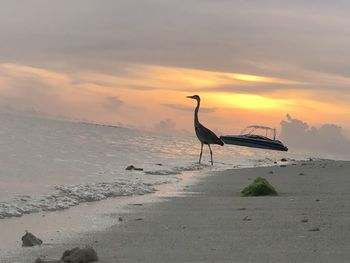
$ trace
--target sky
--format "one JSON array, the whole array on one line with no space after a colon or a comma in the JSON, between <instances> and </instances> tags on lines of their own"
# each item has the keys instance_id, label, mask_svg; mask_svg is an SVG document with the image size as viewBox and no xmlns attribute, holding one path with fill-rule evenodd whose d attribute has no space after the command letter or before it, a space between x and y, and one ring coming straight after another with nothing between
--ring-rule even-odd
<instances>
[{"instance_id":1,"label":"sky","mask_svg":"<svg viewBox=\"0 0 350 263\"><path fill-rule=\"evenodd\" d=\"M184 98L189 95L199 94L202 98L200 116L201 123L221 134L233 134L250 124L268 125L279 129L286 128L286 123L297 119L308 124L307 128L339 127L339 132L350 139L350 32L349 1L302 0L185 0L73 0L48 1L44 0L0 0L0 109L38 113L56 117L105 123L116 123L141 128L183 131L192 131L195 101Z\"/></svg>"}]
</instances>

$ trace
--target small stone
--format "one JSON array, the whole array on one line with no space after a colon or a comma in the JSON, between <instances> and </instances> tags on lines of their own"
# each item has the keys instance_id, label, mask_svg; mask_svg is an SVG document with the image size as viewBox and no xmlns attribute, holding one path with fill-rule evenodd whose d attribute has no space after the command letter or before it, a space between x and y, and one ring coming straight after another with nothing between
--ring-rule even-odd
<instances>
[{"instance_id":1,"label":"small stone","mask_svg":"<svg viewBox=\"0 0 350 263\"><path fill-rule=\"evenodd\" d=\"M251 221L252 219L247 216L243 218L243 221Z\"/></svg>"},{"instance_id":2,"label":"small stone","mask_svg":"<svg viewBox=\"0 0 350 263\"><path fill-rule=\"evenodd\" d=\"M139 221L144 220L143 218L136 218L135 221Z\"/></svg>"},{"instance_id":3,"label":"small stone","mask_svg":"<svg viewBox=\"0 0 350 263\"><path fill-rule=\"evenodd\" d=\"M74 248L70 250L66 250L63 254L61 260L66 263L86 263L99 260L96 252L93 248L88 246L88 247L81 249L78 247Z\"/></svg>"},{"instance_id":4,"label":"small stone","mask_svg":"<svg viewBox=\"0 0 350 263\"><path fill-rule=\"evenodd\" d=\"M299 176L304 176L305 174L301 172L300 174L299 172Z\"/></svg>"},{"instance_id":5,"label":"small stone","mask_svg":"<svg viewBox=\"0 0 350 263\"><path fill-rule=\"evenodd\" d=\"M24 236L22 236L22 246L25 247L39 246L43 243L41 239L38 238L31 233L27 231L26 232Z\"/></svg>"},{"instance_id":6,"label":"small stone","mask_svg":"<svg viewBox=\"0 0 350 263\"><path fill-rule=\"evenodd\" d=\"M121 218L120 216L118 219L119 222L122 222L123 220L122 216Z\"/></svg>"},{"instance_id":7,"label":"small stone","mask_svg":"<svg viewBox=\"0 0 350 263\"><path fill-rule=\"evenodd\" d=\"M305 218L301 220L301 223L307 223L309 220L306 218Z\"/></svg>"},{"instance_id":8,"label":"small stone","mask_svg":"<svg viewBox=\"0 0 350 263\"><path fill-rule=\"evenodd\" d=\"M311 229L310 229L307 231L314 232L320 231L320 228L316 227Z\"/></svg>"},{"instance_id":9,"label":"small stone","mask_svg":"<svg viewBox=\"0 0 350 263\"><path fill-rule=\"evenodd\" d=\"M274 174L274 172L273 171L269 171L269 174Z\"/></svg>"},{"instance_id":10,"label":"small stone","mask_svg":"<svg viewBox=\"0 0 350 263\"><path fill-rule=\"evenodd\" d=\"M280 167L287 167L287 165L280 165Z\"/></svg>"},{"instance_id":11,"label":"small stone","mask_svg":"<svg viewBox=\"0 0 350 263\"><path fill-rule=\"evenodd\" d=\"M287 159L286 158L282 158L281 161L282 162L287 162Z\"/></svg>"},{"instance_id":12,"label":"small stone","mask_svg":"<svg viewBox=\"0 0 350 263\"><path fill-rule=\"evenodd\" d=\"M129 165L128 168L127 166L125 170L129 170L129 171L133 170L138 171L143 171L143 168L139 168L134 166L135 165Z\"/></svg>"}]
</instances>

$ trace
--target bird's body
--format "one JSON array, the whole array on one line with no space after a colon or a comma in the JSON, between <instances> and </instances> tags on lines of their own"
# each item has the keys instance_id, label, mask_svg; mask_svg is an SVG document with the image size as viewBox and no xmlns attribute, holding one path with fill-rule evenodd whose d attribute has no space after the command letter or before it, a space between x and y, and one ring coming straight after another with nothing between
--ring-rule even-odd
<instances>
[{"instance_id":1,"label":"bird's body","mask_svg":"<svg viewBox=\"0 0 350 263\"><path fill-rule=\"evenodd\" d=\"M197 101L197 105L194 112L194 124L195 132L197 137L201 143L201 151L200 153L199 164L201 161L203 147L203 144L207 144L209 148L211 156L211 164L213 165L212 151L210 147L210 144L217 144L222 146L225 144L215 135L216 134L204 126L199 122L198 115L199 110L200 106L200 98L197 94L192 96L188 96L187 98L195 99Z\"/></svg>"}]
</instances>

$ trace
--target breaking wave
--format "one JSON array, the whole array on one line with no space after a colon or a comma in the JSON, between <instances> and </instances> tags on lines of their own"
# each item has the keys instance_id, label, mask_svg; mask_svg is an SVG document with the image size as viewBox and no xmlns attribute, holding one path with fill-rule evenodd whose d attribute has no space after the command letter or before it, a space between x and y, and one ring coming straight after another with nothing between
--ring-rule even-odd
<instances>
[{"instance_id":1,"label":"breaking wave","mask_svg":"<svg viewBox=\"0 0 350 263\"><path fill-rule=\"evenodd\" d=\"M4 202L0 203L0 218L19 217L25 214L46 211L54 211L66 209L84 202L100 201L112 197L136 195L141 195L155 192L156 190L152 184L137 182L129 182L125 180L120 180L112 182L105 183L107 182L89 184L85 184L62 186L56 186L52 194L42 195L36 198L26 195L18 196L8 203Z\"/></svg>"}]
</instances>

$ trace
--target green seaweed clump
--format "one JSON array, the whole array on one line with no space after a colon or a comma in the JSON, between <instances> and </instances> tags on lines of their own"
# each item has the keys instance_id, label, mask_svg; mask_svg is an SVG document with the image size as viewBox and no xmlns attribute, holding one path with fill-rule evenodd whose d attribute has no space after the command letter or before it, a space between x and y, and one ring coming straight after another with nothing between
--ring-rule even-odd
<instances>
[{"instance_id":1,"label":"green seaweed clump","mask_svg":"<svg viewBox=\"0 0 350 263\"><path fill-rule=\"evenodd\" d=\"M277 191L275 189L265 178L259 177L255 179L253 183L252 183L246 187L241 191L241 195L245 197L250 196L273 196L278 195Z\"/></svg>"},{"instance_id":2,"label":"green seaweed clump","mask_svg":"<svg viewBox=\"0 0 350 263\"><path fill-rule=\"evenodd\" d=\"M125 170L129 170L129 171L133 170L138 171L143 171L143 168L139 168L134 166L135 165L129 165L128 168L127 166Z\"/></svg>"}]
</instances>

